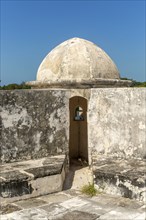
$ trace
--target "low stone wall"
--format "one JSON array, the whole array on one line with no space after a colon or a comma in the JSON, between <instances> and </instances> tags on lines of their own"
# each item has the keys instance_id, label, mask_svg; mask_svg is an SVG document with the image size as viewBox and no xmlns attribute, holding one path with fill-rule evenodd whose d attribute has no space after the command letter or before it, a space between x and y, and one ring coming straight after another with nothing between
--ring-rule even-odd
<instances>
[{"instance_id":1,"label":"low stone wall","mask_svg":"<svg viewBox=\"0 0 146 220\"><path fill-rule=\"evenodd\" d=\"M29 160L20 162L6 163L5 164L1 166L0 180L0 200L2 204L6 204L7 202L11 202L19 200L31 198L49 194L52 193L62 191L65 178L65 176L67 169L67 163L66 156L64 155L57 155L59 156L55 156L47 157L35 160Z\"/></svg>"},{"instance_id":2,"label":"low stone wall","mask_svg":"<svg viewBox=\"0 0 146 220\"><path fill-rule=\"evenodd\" d=\"M89 148L90 155L95 157L99 155L103 155L109 157L134 158L146 158L145 137L146 132L145 125L145 120L146 102L145 98L146 90L145 88L106 88L102 89L91 89L91 95L88 108L88 135L90 150Z\"/></svg>"},{"instance_id":3,"label":"low stone wall","mask_svg":"<svg viewBox=\"0 0 146 220\"><path fill-rule=\"evenodd\" d=\"M93 165L92 167L94 179L94 183L95 183L97 188L102 192L115 195L120 195L120 196L141 201L146 201L146 183L145 170L146 160L142 159L136 159L132 158L132 157L127 159L117 158L113 158L105 157L102 155L95 159L97 160L93 160Z\"/></svg>"},{"instance_id":4,"label":"low stone wall","mask_svg":"<svg viewBox=\"0 0 146 220\"><path fill-rule=\"evenodd\" d=\"M50 155L64 154L68 151L69 131L69 100L63 90L16 90L14 91L0 91L1 115L0 121L1 137L0 145L1 149L1 159L2 163L9 162L19 161L39 158L46 157Z\"/></svg>"}]
</instances>

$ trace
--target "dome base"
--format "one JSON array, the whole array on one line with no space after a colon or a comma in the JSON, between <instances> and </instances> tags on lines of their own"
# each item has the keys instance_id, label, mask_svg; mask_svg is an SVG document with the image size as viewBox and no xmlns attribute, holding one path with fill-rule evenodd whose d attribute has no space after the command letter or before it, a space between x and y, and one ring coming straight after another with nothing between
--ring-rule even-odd
<instances>
[{"instance_id":1,"label":"dome base","mask_svg":"<svg viewBox=\"0 0 146 220\"><path fill-rule=\"evenodd\" d=\"M34 81L26 82L26 85L28 85L32 87L33 88L65 88L69 89L76 88L80 89L93 88L99 88L116 87L130 87L132 85L132 81L128 80L110 79L105 79L97 78L99 79L89 80L83 80L83 78L81 82L77 82L76 80L69 81L71 80L64 80L60 82L56 81L57 82L45 81Z\"/></svg>"}]
</instances>

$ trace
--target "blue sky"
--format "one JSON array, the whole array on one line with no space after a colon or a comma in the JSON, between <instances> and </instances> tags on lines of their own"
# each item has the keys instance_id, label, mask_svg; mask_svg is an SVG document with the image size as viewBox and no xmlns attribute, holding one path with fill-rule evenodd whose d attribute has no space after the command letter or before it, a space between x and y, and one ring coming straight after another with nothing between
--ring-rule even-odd
<instances>
[{"instance_id":1,"label":"blue sky","mask_svg":"<svg viewBox=\"0 0 146 220\"><path fill-rule=\"evenodd\" d=\"M93 42L106 51L116 64L122 77L126 77L134 79L138 81L145 81L145 0L133 0L112 1L108 0L96 1L77 1L49 1L21 0L17 1L11 0L1 0L1 75L2 85L12 83L20 83L23 81L28 81L35 80L38 67L49 51L62 42L73 37L78 37L86 39Z\"/></svg>"}]
</instances>

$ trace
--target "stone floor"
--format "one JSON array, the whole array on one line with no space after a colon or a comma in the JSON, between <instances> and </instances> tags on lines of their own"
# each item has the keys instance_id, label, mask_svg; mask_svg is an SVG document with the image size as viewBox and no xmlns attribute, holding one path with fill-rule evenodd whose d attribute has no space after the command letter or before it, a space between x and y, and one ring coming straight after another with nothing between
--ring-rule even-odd
<instances>
[{"instance_id":1,"label":"stone floor","mask_svg":"<svg viewBox=\"0 0 146 220\"><path fill-rule=\"evenodd\" d=\"M37 198L19 201L9 204L9 206L1 208L1 220L105 220L146 220L146 209L145 205L141 202L136 201L117 196L113 196L106 194L100 194L93 197L89 197L80 193L80 191L70 189L57 193L39 197ZM13 211L17 209L19 211ZM2 214L7 212L7 214Z\"/></svg>"},{"instance_id":2,"label":"stone floor","mask_svg":"<svg viewBox=\"0 0 146 220\"><path fill-rule=\"evenodd\" d=\"M93 179L91 171L89 167L81 166L76 165L71 167L65 182L64 186L64 190L61 192L38 197L7 204L3 204L1 211L1 220L105 220L146 220L146 207L143 202L128 199L118 196L110 195L98 192L96 196L92 197L87 196L81 193L81 189L83 185L87 184L92 183Z\"/></svg>"}]
</instances>

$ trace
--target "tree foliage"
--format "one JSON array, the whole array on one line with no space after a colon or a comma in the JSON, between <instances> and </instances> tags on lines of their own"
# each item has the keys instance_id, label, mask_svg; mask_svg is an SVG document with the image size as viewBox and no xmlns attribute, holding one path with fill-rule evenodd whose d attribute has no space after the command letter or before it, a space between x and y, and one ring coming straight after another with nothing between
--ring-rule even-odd
<instances>
[{"instance_id":1,"label":"tree foliage","mask_svg":"<svg viewBox=\"0 0 146 220\"><path fill-rule=\"evenodd\" d=\"M132 81L132 86L130 87L146 87L146 81L144 82L139 82L135 80L126 78L121 78L121 80L128 80Z\"/></svg>"},{"instance_id":2,"label":"tree foliage","mask_svg":"<svg viewBox=\"0 0 146 220\"><path fill-rule=\"evenodd\" d=\"M15 83L2 86L0 86L0 90L9 90L22 89L31 89L31 87L25 84L25 82L20 83L22 84L17 84Z\"/></svg>"}]
</instances>

